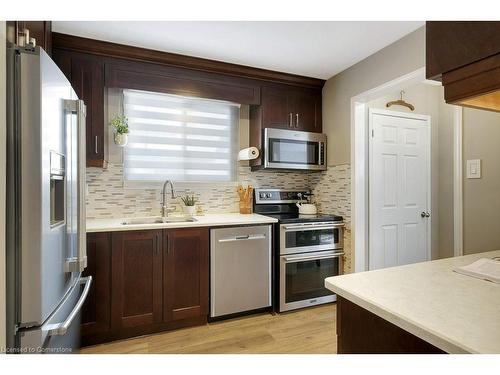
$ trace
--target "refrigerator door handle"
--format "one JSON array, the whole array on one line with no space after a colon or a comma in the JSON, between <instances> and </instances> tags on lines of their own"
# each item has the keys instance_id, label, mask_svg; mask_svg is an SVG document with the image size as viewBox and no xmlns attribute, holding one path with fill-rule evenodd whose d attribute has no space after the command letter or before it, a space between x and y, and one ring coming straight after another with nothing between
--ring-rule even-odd
<instances>
[{"instance_id":1,"label":"refrigerator door handle","mask_svg":"<svg viewBox=\"0 0 500 375\"><path fill-rule=\"evenodd\" d=\"M78 239L78 262L79 272L82 272L87 266L86 231L86 151L85 147L86 143L86 107L83 100L77 100L77 129L78 161L77 159L78 167L78 227L77 231Z\"/></svg>"},{"instance_id":2,"label":"refrigerator door handle","mask_svg":"<svg viewBox=\"0 0 500 375\"><path fill-rule=\"evenodd\" d=\"M92 281L92 277L88 276L80 279L80 284L86 283L84 289L78 301L64 322L55 324L51 326L48 332L48 336L60 336L65 335L69 327L74 319L80 311L86 299L90 289Z\"/></svg>"},{"instance_id":3,"label":"refrigerator door handle","mask_svg":"<svg viewBox=\"0 0 500 375\"><path fill-rule=\"evenodd\" d=\"M77 215L78 219L77 228L77 257L66 260L65 268L67 272L82 272L87 266L86 239L86 199L85 194L86 188L85 184L86 178L86 151L85 147L86 141L86 107L83 100L66 100L66 110L76 114L77 122L77 145L78 149L77 156L78 173L77 184L78 195L77 200Z\"/></svg>"}]
</instances>

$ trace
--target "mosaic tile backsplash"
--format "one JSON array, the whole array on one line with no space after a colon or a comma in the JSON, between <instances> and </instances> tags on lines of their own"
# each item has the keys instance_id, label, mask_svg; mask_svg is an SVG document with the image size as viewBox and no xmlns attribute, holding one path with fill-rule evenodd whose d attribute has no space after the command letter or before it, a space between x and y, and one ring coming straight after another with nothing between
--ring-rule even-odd
<instances>
[{"instance_id":1,"label":"mosaic tile backsplash","mask_svg":"<svg viewBox=\"0 0 500 375\"><path fill-rule=\"evenodd\" d=\"M123 170L121 164L109 164L108 169L87 168L87 218L113 218L156 216L160 214L161 188L149 188L141 189L123 187ZM255 188L311 189L314 195L313 199L321 212L335 213L344 216L346 221L350 221L350 165L330 166L327 171L318 173L269 172L259 171L252 172L249 167L240 167L238 171L238 182L244 186L251 185ZM200 207L207 213L226 213L239 211L239 200L236 187L226 184L218 184L197 186L193 184L187 188L185 183L176 188L177 195L194 194ZM171 200L169 196L168 206L180 213L182 211L180 199Z\"/></svg>"},{"instance_id":2,"label":"mosaic tile backsplash","mask_svg":"<svg viewBox=\"0 0 500 375\"><path fill-rule=\"evenodd\" d=\"M247 167L240 167L238 171L238 182L244 186L251 185L255 188L309 189L314 193L313 200L317 205L320 212L335 214L343 216L346 226L344 247L345 257L345 273L351 271L350 241L351 203L350 190L350 164L336 166L331 166L325 171L317 173L252 171ZM87 168L87 219L107 218L160 216L161 188L149 188L141 189L123 187L123 169L121 164L108 163L108 169ZM194 194L197 200L197 205L206 213L224 213L239 212L239 199L235 186L224 184L202 185L193 185L182 184L175 188L178 197L187 194ZM180 198L172 200L169 195L168 200L168 208L175 208L175 212L182 213L182 208Z\"/></svg>"}]
</instances>

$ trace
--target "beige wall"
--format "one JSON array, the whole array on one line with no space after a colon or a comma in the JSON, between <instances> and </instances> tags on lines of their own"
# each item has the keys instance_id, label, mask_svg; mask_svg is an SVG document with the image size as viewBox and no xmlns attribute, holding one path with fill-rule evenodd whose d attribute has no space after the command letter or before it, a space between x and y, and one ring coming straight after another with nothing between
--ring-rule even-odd
<instances>
[{"instance_id":1,"label":"beige wall","mask_svg":"<svg viewBox=\"0 0 500 375\"><path fill-rule=\"evenodd\" d=\"M6 48L5 43L6 39L5 28L5 22L1 20L0 25L0 349L6 347L6 293L6 288L5 283L6 279L5 258L5 195L6 153L6 146L5 142L6 138L6 59L5 52Z\"/></svg>"},{"instance_id":2,"label":"beige wall","mask_svg":"<svg viewBox=\"0 0 500 375\"><path fill-rule=\"evenodd\" d=\"M425 27L422 27L333 77L328 80L323 89L323 129L328 137L328 165L334 165L350 163L350 99L356 95L425 66Z\"/></svg>"},{"instance_id":3,"label":"beige wall","mask_svg":"<svg viewBox=\"0 0 500 375\"><path fill-rule=\"evenodd\" d=\"M444 90L441 91L439 102L438 136L439 142L439 148L438 152L439 166L438 180L439 188L438 202L439 216L438 222L439 232L439 258L445 258L454 256L454 107L445 103L444 98Z\"/></svg>"},{"instance_id":4,"label":"beige wall","mask_svg":"<svg viewBox=\"0 0 500 375\"><path fill-rule=\"evenodd\" d=\"M464 210L464 253L467 254L500 249L500 117L500 113L491 112L480 110L465 108L463 114L463 168L464 178L463 190ZM466 159L481 159L482 175L481 179L466 179Z\"/></svg>"}]
</instances>

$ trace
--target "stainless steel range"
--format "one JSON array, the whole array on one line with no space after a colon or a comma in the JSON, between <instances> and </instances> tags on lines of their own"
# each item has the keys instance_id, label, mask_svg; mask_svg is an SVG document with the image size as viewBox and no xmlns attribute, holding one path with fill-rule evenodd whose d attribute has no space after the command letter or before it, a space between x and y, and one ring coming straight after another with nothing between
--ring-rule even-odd
<instances>
[{"instance_id":1,"label":"stainless steel range","mask_svg":"<svg viewBox=\"0 0 500 375\"><path fill-rule=\"evenodd\" d=\"M309 191L298 191L274 189L255 189L254 212L277 218L279 222L275 230L275 242L276 256L275 260L276 304L280 312L336 301L336 295L324 287L324 279L336 275L343 274L343 231L344 225L342 216L320 214L314 215L299 215L296 203L304 196L310 195Z\"/></svg>"}]
</instances>

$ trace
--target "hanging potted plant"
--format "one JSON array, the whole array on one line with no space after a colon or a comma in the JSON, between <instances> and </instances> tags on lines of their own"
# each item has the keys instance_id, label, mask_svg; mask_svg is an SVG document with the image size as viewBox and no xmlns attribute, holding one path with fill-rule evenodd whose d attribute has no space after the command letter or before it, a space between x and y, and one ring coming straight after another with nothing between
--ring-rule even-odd
<instances>
[{"instance_id":1,"label":"hanging potted plant","mask_svg":"<svg viewBox=\"0 0 500 375\"><path fill-rule=\"evenodd\" d=\"M114 142L117 146L122 147L127 146L129 129L128 124L128 118L123 115L116 115L111 119L110 125L114 130Z\"/></svg>"},{"instance_id":2,"label":"hanging potted plant","mask_svg":"<svg viewBox=\"0 0 500 375\"><path fill-rule=\"evenodd\" d=\"M183 197L181 197L182 202L184 203L183 210L186 216L192 217L195 213L195 206L196 200L194 195L188 196L190 195L186 195Z\"/></svg>"}]
</instances>

